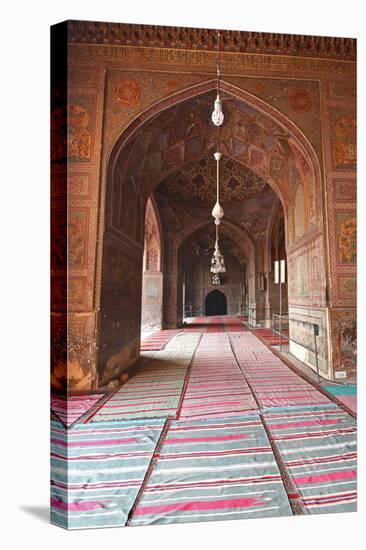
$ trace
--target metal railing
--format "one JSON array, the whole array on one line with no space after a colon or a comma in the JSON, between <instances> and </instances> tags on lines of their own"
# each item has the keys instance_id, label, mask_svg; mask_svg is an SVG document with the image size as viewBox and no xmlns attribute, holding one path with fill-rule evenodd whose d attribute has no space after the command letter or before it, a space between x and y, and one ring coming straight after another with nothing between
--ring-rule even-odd
<instances>
[{"instance_id":1,"label":"metal railing","mask_svg":"<svg viewBox=\"0 0 366 550\"><path fill-rule=\"evenodd\" d=\"M284 334L282 331L284 323L287 323L287 329L289 329L289 319L288 315L284 315L274 314L272 316L272 333L273 339L275 338L275 334L279 335L279 339L280 351L282 351L282 341L283 339L288 341L290 340L289 335ZM276 327L276 320L278 320L279 330L276 330L275 325Z\"/></svg>"},{"instance_id":2,"label":"metal railing","mask_svg":"<svg viewBox=\"0 0 366 550\"><path fill-rule=\"evenodd\" d=\"M256 327L263 323L270 322L272 321L274 306L267 306L259 304L255 305L257 306L251 307L252 306L247 307L245 313L248 317L252 325L252 326Z\"/></svg>"},{"instance_id":3,"label":"metal railing","mask_svg":"<svg viewBox=\"0 0 366 550\"><path fill-rule=\"evenodd\" d=\"M193 310L192 305L184 305L184 317L191 317L193 316L192 313Z\"/></svg>"}]
</instances>

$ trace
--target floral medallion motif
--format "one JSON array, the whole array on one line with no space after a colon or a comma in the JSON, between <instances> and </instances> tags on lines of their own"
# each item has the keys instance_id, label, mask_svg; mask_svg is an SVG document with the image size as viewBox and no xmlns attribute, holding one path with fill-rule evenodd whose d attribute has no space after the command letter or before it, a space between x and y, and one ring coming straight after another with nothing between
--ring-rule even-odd
<instances>
[{"instance_id":1,"label":"floral medallion motif","mask_svg":"<svg viewBox=\"0 0 366 550\"><path fill-rule=\"evenodd\" d=\"M140 91L140 86L136 81L132 80L121 80L118 84L115 91L115 98L118 103L123 106L131 106L135 104L139 101L141 92Z\"/></svg>"},{"instance_id":2,"label":"floral medallion motif","mask_svg":"<svg viewBox=\"0 0 366 550\"><path fill-rule=\"evenodd\" d=\"M299 87L290 88L288 92L288 100L290 105L295 112L300 113L304 113L309 112L312 107L312 100L311 96L307 90Z\"/></svg>"}]
</instances>

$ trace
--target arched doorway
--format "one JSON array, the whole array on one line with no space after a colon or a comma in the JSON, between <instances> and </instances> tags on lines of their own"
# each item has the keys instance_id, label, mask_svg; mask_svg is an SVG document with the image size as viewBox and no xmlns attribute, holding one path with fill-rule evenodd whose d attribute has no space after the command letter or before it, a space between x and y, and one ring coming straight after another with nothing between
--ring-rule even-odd
<instances>
[{"instance_id":1,"label":"arched doorway","mask_svg":"<svg viewBox=\"0 0 366 550\"><path fill-rule=\"evenodd\" d=\"M98 351L99 384L106 383L126 366L136 361L139 355L141 320L142 273L144 253L144 223L147 200L163 183L173 195L178 183L183 193L194 193L194 186L202 189L200 174L193 180L169 178L171 174L186 170L193 171L192 166L201 165L214 150L216 136L209 117L215 95L215 82L211 81L176 94L145 111L121 134L110 153L107 167L105 209L99 220L104 231L102 252L99 257L98 274L100 285L96 292L96 299L100 298L100 315ZM288 260L289 287L292 291L292 303L297 309L309 305L316 290L318 297L317 308L325 303L321 285L310 289L309 265L313 265L303 242L294 244L297 238L305 241L304 235L299 235L293 230L298 214L294 191L300 182L304 187L307 219L303 225L305 231L317 236L317 255L322 254L320 191L318 162L314 152L300 131L286 117L264 102L223 81L222 88L225 93L225 106L230 123L223 128L222 148L231 176L228 180L232 189L241 188L239 179L247 167L251 172L246 175L259 184L260 177L278 197L284 212L284 232L286 236L286 249L291 245L295 253ZM167 214L169 231L164 240L164 261L162 267L164 285L162 309L164 328L175 328L183 321L183 274L179 249L185 237L185 228L197 224L194 229L208 220L199 220L194 209L185 209L185 218L180 219L162 197L158 212ZM264 253L269 249L265 239L269 227L250 222L250 233L258 236L250 241L255 253L249 255L249 266L247 284L251 326L257 326L263 317L262 310L267 312L268 264ZM248 216L238 217L233 211L231 220L243 220L235 224L243 234L249 224ZM249 198L244 195L237 198L233 205L249 204ZM298 293L297 282L298 272L308 285L302 284ZM227 222L230 213L225 204ZM268 221L268 216L262 215L261 220ZM210 167L208 163L206 173L210 176ZM247 124L250 131L243 131Z\"/></svg>"},{"instance_id":2,"label":"arched doorway","mask_svg":"<svg viewBox=\"0 0 366 550\"><path fill-rule=\"evenodd\" d=\"M216 289L212 291L206 296L205 303L205 316L227 315L227 300L225 294Z\"/></svg>"}]
</instances>

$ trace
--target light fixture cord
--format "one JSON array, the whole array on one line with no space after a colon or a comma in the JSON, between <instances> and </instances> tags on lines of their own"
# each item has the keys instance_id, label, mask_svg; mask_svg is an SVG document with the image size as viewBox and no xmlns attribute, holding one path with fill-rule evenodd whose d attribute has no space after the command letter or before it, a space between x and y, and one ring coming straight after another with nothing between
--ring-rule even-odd
<instances>
[{"instance_id":1,"label":"light fixture cord","mask_svg":"<svg viewBox=\"0 0 366 550\"><path fill-rule=\"evenodd\" d=\"M217 36L217 96L219 96L220 76L220 34L218 31ZM219 202L219 160L217 160L217 202ZM220 142L219 125L217 125L217 152L220 152Z\"/></svg>"},{"instance_id":2,"label":"light fixture cord","mask_svg":"<svg viewBox=\"0 0 366 550\"><path fill-rule=\"evenodd\" d=\"M219 160L217 160L217 171L216 169L217 175L217 190L216 188L217 194L217 203L219 203Z\"/></svg>"},{"instance_id":3,"label":"light fixture cord","mask_svg":"<svg viewBox=\"0 0 366 550\"><path fill-rule=\"evenodd\" d=\"M220 68L220 34L218 31L217 36L217 95L219 95L219 86Z\"/></svg>"}]
</instances>

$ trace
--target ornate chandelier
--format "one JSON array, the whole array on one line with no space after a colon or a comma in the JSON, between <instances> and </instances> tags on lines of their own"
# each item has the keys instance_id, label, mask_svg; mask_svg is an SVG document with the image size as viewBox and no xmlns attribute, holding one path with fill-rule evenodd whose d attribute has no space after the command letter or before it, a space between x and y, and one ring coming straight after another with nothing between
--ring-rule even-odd
<instances>
[{"instance_id":1,"label":"ornate chandelier","mask_svg":"<svg viewBox=\"0 0 366 550\"><path fill-rule=\"evenodd\" d=\"M214 252L211 261L211 266L210 271L213 275L212 276L212 284L220 286L221 282L219 274L226 272L225 262L222 254L219 247L218 230L218 225L216 225L216 238Z\"/></svg>"},{"instance_id":2,"label":"ornate chandelier","mask_svg":"<svg viewBox=\"0 0 366 550\"><path fill-rule=\"evenodd\" d=\"M217 96L214 105L214 110L212 114L212 121L217 129L217 151L213 154L216 161L216 202L212 210L212 214L216 228L216 238L214 252L211 261L211 266L210 271L212 274L212 284L220 286L221 282L219 274L226 272L225 261L219 247L219 231L218 227L224 215L224 211L219 202L219 178L220 174L219 169L219 163L221 158L221 154L219 151L220 146L219 135L219 127L223 124L224 116L222 109L222 103L220 99L220 33L218 33L217 38Z\"/></svg>"}]
</instances>

